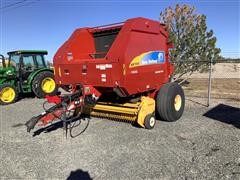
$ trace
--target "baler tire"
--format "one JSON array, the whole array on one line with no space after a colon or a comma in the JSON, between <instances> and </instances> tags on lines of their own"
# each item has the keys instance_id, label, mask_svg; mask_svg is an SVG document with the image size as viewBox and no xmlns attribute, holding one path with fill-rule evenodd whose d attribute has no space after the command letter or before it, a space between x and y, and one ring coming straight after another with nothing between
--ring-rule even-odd
<instances>
[{"instance_id":1,"label":"baler tire","mask_svg":"<svg viewBox=\"0 0 240 180\"><path fill-rule=\"evenodd\" d=\"M35 95L39 98L43 98L47 95L52 96L56 95L58 91L58 87L56 83L55 82L55 87L53 91L49 93L44 92L44 91L41 86L42 83L44 79L49 78L54 80L54 74L52 72L48 71L45 71L41 72L35 76L32 82L32 90Z\"/></svg>"},{"instance_id":2,"label":"baler tire","mask_svg":"<svg viewBox=\"0 0 240 180\"><path fill-rule=\"evenodd\" d=\"M16 101L18 98L18 92L15 86L14 86L10 84L3 84L1 85L0 86L0 105L6 105L11 104L15 102L16 102ZM2 101L1 96L2 91L4 88L8 88L8 87L12 89L13 90L15 94L13 100L10 101L12 102L6 102Z\"/></svg>"},{"instance_id":3,"label":"baler tire","mask_svg":"<svg viewBox=\"0 0 240 180\"><path fill-rule=\"evenodd\" d=\"M185 103L185 99L184 92L182 88L179 84L175 83L168 83L164 85L163 85L159 91L157 97L156 102L157 100L157 107L156 107L158 114L161 119L162 120L171 122L176 121L181 118L182 115L184 110Z\"/></svg>"},{"instance_id":4,"label":"baler tire","mask_svg":"<svg viewBox=\"0 0 240 180\"><path fill-rule=\"evenodd\" d=\"M153 129L155 125L156 121L154 114L149 114L145 117L144 121L144 125L146 129Z\"/></svg>"}]
</instances>

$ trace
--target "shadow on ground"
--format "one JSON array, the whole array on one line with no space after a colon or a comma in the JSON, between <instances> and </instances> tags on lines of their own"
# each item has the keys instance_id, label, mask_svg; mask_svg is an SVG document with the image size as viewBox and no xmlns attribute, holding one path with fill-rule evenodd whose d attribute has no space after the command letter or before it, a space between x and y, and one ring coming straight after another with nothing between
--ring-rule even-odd
<instances>
[{"instance_id":1,"label":"shadow on ground","mask_svg":"<svg viewBox=\"0 0 240 180\"><path fill-rule=\"evenodd\" d=\"M234 107L227 105L223 104L219 104L202 115L209 118L215 120L225 123L230 124L236 127L236 128L240 128L240 108Z\"/></svg>"},{"instance_id":2,"label":"shadow on ground","mask_svg":"<svg viewBox=\"0 0 240 180\"><path fill-rule=\"evenodd\" d=\"M80 169L78 169L74 171L71 171L70 175L68 176L66 180L92 180L92 179L87 171L84 171Z\"/></svg>"},{"instance_id":3,"label":"shadow on ground","mask_svg":"<svg viewBox=\"0 0 240 180\"><path fill-rule=\"evenodd\" d=\"M19 101L26 99L32 99L36 98L36 95L33 93L26 93L22 94L19 94L18 98L18 102Z\"/></svg>"},{"instance_id":4,"label":"shadow on ground","mask_svg":"<svg viewBox=\"0 0 240 180\"><path fill-rule=\"evenodd\" d=\"M48 133L56 130L60 128L63 128L63 122L62 121L58 121L58 122L52 124L46 127L43 127L35 131L34 130L33 137L34 137L39 135L44 132L44 133Z\"/></svg>"},{"instance_id":5,"label":"shadow on ground","mask_svg":"<svg viewBox=\"0 0 240 180\"><path fill-rule=\"evenodd\" d=\"M66 127L64 127L64 122L62 120L54 123L45 127L43 127L35 131L34 130L33 137L40 135L42 133L49 133L56 130L60 128L64 129L66 132L66 128L67 128L66 137L69 131L71 137L73 138L78 136L85 132L89 125L90 119L90 117L88 116L81 116L79 117L73 118L72 120L67 122L66 125ZM80 128L78 133L74 135L72 134L72 130L81 125L83 125L83 127L81 130ZM84 124L81 123L84 122L88 122Z\"/></svg>"}]
</instances>

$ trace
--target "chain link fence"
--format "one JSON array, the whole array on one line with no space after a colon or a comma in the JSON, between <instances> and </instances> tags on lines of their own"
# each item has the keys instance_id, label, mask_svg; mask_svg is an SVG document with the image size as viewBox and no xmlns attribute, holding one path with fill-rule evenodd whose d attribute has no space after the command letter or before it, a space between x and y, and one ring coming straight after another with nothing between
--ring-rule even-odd
<instances>
[{"instance_id":1,"label":"chain link fence","mask_svg":"<svg viewBox=\"0 0 240 180\"><path fill-rule=\"evenodd\" d=\"M203 73L195 72L184 82L182 83L182 87L184 88L186 99L208 106L212 104L210 103L218 99L230 101L235 101L240 104L240 60L220 60L213 63L207 62L209 66L209 70Z\"/></svg>"}]
</instances>

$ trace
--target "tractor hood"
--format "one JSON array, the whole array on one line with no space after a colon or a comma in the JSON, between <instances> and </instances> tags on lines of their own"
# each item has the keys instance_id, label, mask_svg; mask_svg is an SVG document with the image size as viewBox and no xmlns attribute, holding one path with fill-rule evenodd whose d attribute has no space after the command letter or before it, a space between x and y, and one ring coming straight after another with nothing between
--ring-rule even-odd
<instances>
[{"instance_id":1,"label":"tractor hood","mask_svg":"<svg viewBox=\"0 0 240 180\"><path fill-rule=\"evenodd\" d=\"M15 74L15 68L13 67L8 67L6 68L0 67L0 77L3 78L1 77L11 76Z\"/></svg>"}]
</instances>

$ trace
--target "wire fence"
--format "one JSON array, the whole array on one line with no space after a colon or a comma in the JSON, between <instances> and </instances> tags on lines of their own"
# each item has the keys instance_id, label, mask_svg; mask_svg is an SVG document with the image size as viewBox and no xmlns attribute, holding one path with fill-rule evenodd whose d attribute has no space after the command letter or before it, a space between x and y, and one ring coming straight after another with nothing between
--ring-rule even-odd
<instances>
[{"instance_id":1,"label":"wire fence","mask_svg":"<svg viewBox=\"0 0 240 180\"><path fill-rule=\"evenodd\" d=\"M200 63L204 62L208 64L208 70L203 73L198 72L194 72L186 81L182 83L182 87L183 87L185 92L186 98L192 101L198 102L207 106L211 105L211 102L218 99L230 101L235 101L240 103L240 60L220 60L212 63L204 61L200 62ZM187 64L191 61L186 61Z\"/></svg>"}]
</instances>

